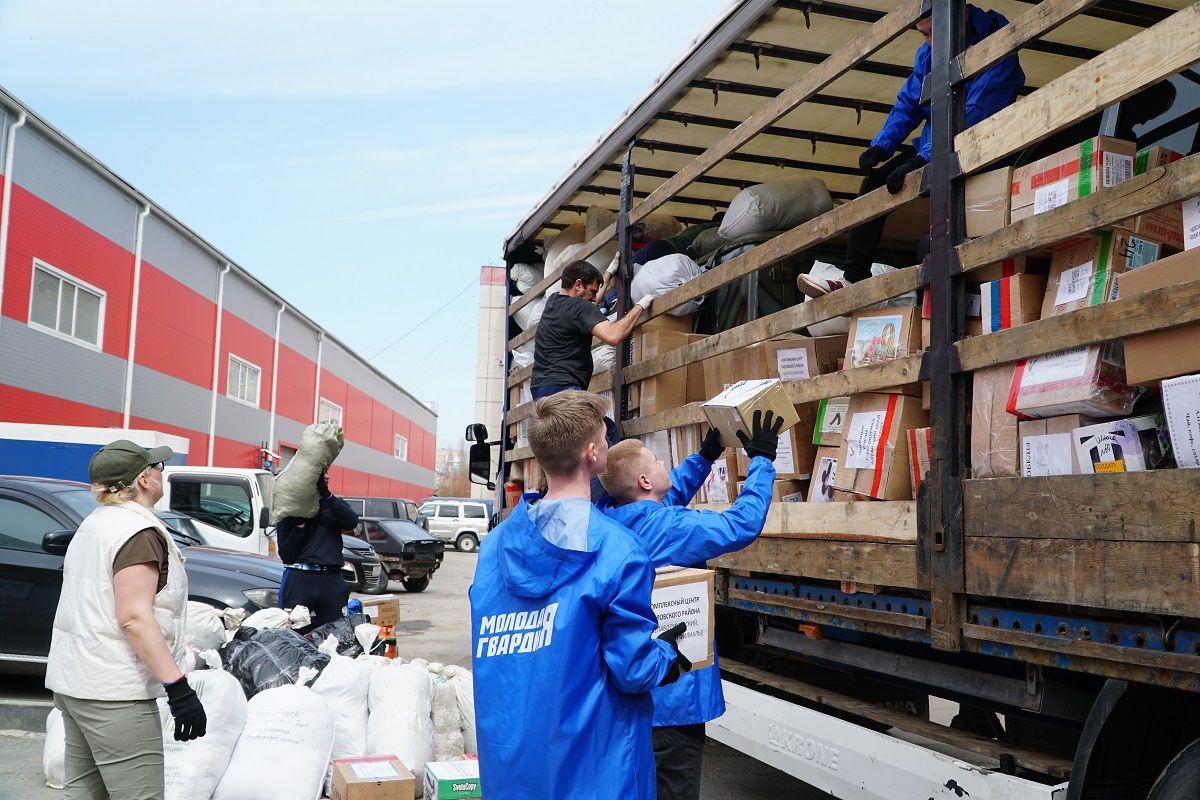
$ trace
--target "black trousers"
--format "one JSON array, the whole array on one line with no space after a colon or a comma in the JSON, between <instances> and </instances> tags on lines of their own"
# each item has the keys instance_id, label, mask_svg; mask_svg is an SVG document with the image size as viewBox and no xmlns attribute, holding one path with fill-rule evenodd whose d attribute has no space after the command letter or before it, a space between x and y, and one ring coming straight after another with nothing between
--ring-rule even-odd
<instances>
[{"instance_id":1,"label":"black trousers","mask_svg":"<svg viewBox=\"0 0 1200 800\"><path fill-rule=\"evenodd\" d=\"M703 749L705 744L705 724L653 727L653 742L656 770L657 800L699 800L701 779Z\"/></svg>"},{"instance_id":2,"label":"black trousers","mask_svg":"<svg viewBox=\"0 0 1200 800\"><path fill-rule=\"evenodd\" d=\"M280 608L293 608L298 605L306 606L314 615L311 628L336 620L342 615L342 610L348 601L349 593L342 576L338 573L318 573L289 568L285 571L280 593ZM308 629L299 629L302 634Z\"/></svg>"},{"instance_id":3,"label":"black trousers","mask_svg":"<svg viewBox=\"0 0 1200 800\"><path fill-rule=\"evenodd\" d=\"M859 225L849 231L846 253L843 268L847 282L855 283L871 276L871 265L875 260L886 222L887 214ZM887 176L902 163L914 155L911 147L902 147L892 159L872 170L865 176L860 188L860 196L885 185Z\"/></svg>"}]
</instances>

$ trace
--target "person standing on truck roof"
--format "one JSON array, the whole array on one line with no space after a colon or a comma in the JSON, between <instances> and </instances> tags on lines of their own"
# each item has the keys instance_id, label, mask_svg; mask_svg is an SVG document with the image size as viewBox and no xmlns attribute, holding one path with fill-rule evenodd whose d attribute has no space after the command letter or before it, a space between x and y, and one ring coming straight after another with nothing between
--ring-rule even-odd
<instances>
[{"instance_id":1,"label":"person standing on truck roof","mask_svg":"<svg viewBox=\"0 0 1200 800\"><path fill-rule=\"evenodd\" d=\"M926 41L917 49L913 71L897 94L897 99L882 128L859 158L859 167L866 175L860 187L860 196L886 185L891 194L899 193L908 174L926 165L930 161L931 143L930 104L921 102L922 85L931 68L931 16L927 15L914 24ZM1014 52L966 82L965 109L965 127L969 128L1013 103L1026 79ZM798 289L809 297L818 297L869 277L886 221L885 214L850 230L843 267L844 279L840 281L801 274L797 278ZM1003 15L967 4L967 46L972 46L1009 23ZM925 125L910 147L903 142L923 121Z\"/></svg>"},{"instance_id":2,"label":"person standing on truck roof","mask_svg":"<svg viewBox=\"0 0 1200 800\"><path fill-rule=\"evenodd\" d=\"M316 483L320 499L318 514L311 518L285 517L275 526L280 558L287 566L280 589L279 604L281 608L293 608L298 605L306 606L313 615L311 628L333 621L340 617L349 597L341 572L344 561L342 551L342 532L355 529L359 522L358 516L347 503L329 490L327 473L323 473Z\"/></svg>"},{"instance_id":3,"label":"person standing on truck roof","mask_svg":"<svg viewBox=\"0 0 1200 800\"><path fill-rule=\"evenodd\" d=\"M163 494L162 464L174 455L168 446L147 451L133 442L119 439L98 450L88 462L92 491L100 505L83 520L69 545L63 565L62 589L54 621L45 682L62 714L65 731L65 796L77 800L163 797L165 778L161 723L156 698L166 695L175 724L174 739L182 742L205 736L207 720L202 704L180 668L184 656L188 582L179 550L152 509Z\"/></svg>"},{"instance_id":4,"label":"person standing on truck roof","mask_svg":"<svg viewBox=\"0 0 1200 800\"><path fill-rule=\"evenodd\" d=\"M470 597L478 754L483 793L490 800L592 800L623 798L651 800L655 797L651 689L677 679L691 664L679 654L674 641L686 630L683 623L653 639L658 624L650 603L654 573L645 551L631 532L605 516L589 501L590 479L604 470L608 449L601 417L607 404L595 394L569 390L536 401L528 429L530 446L546 474L550 491L542 498L528 496L483 540Z\"/></svg>"},{"instance_id":5,"label":"person standing on truck roof","mask_svg":"<svg viewBox=\"0 0 1200 800\"><path fill-rule=\"evenodd\" d=\"M637 440L624 440L611 449L601 482L617 504L604 509L605 514L633 531L641 541L655 567L671 565L704 567L707 560L739 550L753 542L763 529L772 495L779 430L783 422L771 413L755 412L750 437L738 432L750 462L744 488L731 507L722 513L686 508L724 450L719 432L710 429L699 450L669 474L661 461ZM725 707L714 644L714 665L682 675L678 682L652 690L654 717L653 736L658 800L699 800L705 723L723 715Z\"/></svg>"}]
</instances>

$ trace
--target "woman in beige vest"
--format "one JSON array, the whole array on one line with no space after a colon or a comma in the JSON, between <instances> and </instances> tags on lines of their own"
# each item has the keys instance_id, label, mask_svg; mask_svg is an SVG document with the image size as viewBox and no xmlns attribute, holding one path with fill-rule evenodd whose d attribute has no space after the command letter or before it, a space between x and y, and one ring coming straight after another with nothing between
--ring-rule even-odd
<instances>
[{"instance_id":1,"label":"woman in beige vest","mask_svg":"<svg viewBox=\"0 0 1200 800\"><path fill-rule=\"evenodd\" d=\"M55 618L46 681L63 716L66 735L65 766L65 800L151 800L164 797L162 730L155 699L166 694L175 723L175 739L185 741L205 735L207 716L181 670L188 588L181 554L152 508L163 495L162 463L174 455L166 446L147 451L132 442L120 439L97 451L88 465L93 490L101 505L83 521L70 544L64 561L62 590Z\"/></svg>"}]
</instances>

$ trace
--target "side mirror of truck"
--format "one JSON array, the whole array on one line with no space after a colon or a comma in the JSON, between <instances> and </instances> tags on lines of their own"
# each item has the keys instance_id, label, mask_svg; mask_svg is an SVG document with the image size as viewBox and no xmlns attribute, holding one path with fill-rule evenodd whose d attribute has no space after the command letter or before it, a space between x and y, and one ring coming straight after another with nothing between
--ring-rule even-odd
<instances>
[{"instance_id":1,"label":"side mirror of truck","mask_svg":"<svg viewBox=\"0 0 1200 800\"><path fill-rule=\"evenodd\" d=\"M43 537L42 544L42 548L44 552L55 555L65 555L69 545L73 538L76 532L73 528L69 530L58 530L47 532Z\"/></svg>"},{"instance_id":2,"label":"side mirror of truck","mask_svg":"<svg viewBox=\"0 0 1200 800\"><path fill-rule=\"evenodd\" d=\"M260 509L258 524L258 528L267 529L270 525L270 508L264 507Z\"/></svg>"},{"instance_id":3,"label":"side mirror of truck","mask_svg":"<svg viewBox=\"0 0 1200 800\"><path fill-rule=\"evenodd\" d=\"M486 443L486 429L484 429L484 439L471 445L468 456L470 481L477 484L484 485L490 490L495 489L495 484L490 480L491 466L491 446ZM485 428L478 424L474 427Z\"/></svg>"},{"instance_id":4,"label":"side mirror of truck","mask_svg":"<svg viewBox=\"0 0 1200 800\"><path fill-rule=\"evenodd\" d=\"M465 439L472 442L486 442L488 437L487 426L481 423L473 423L466 426Z\"/></svg>"}]
</instances>

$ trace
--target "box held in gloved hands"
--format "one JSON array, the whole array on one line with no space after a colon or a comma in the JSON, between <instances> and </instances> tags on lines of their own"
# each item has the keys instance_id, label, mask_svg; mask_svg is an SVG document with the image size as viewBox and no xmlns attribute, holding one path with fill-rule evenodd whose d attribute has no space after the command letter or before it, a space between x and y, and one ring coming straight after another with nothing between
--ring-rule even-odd
<instances>
[{"instance_id":1,"label":"box held in gloved hands","mask_svg":"<svg viewBox=\"0 0 1200 800\"><path fill-rule=\"evenodd\" d=\"M686 568L668 566L657 569L650 602L660 624L655 636L683 621L688 626L676 643L681 653L691 661L693 670L711 666L713 662L714 604L714 571L706 569Z\"/></svg>"},{"instance_id":2,"label":"box held in gloved hands","mask_svg":"<svg viewBox=\"0 0 1200 800\"><path fill-rule=\"evenodd\" d=\"M762 411L764 418L767 411L771 411L784 422L779 432L781 435L801 420L779 379L762 379L738 381L704 404L702 408L711 426L720 431L723 444L727 447L741 447L742 443L737 434L738 430L750 437L755 411Z\"/></svg>"},{"instance_id":3,"label":"box held in gloved hands","mask_svg":"<svg viewBox=\"0 0 1200 800\"><path fill-rule=\"evenodd\" d=\"M356 758L336 759L332 760L332 781L331 800L413 800L415 793L415 777L397 757L388 755L377 755Z\"/></svg>"}]
</instances>

